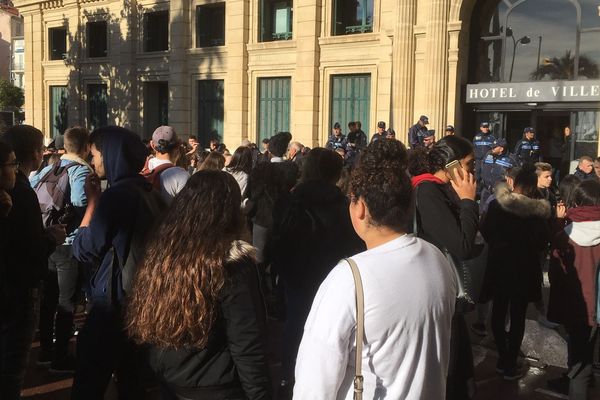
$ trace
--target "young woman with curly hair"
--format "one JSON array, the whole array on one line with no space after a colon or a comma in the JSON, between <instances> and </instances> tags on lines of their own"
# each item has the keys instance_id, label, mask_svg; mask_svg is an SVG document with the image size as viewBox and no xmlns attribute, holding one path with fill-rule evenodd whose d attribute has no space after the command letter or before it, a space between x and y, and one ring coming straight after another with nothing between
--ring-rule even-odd
<instances>
[{"instance_id":1,"label":"young woman with curly hair","mask_svg":"<svg viewBox=\"0 0 600 400\"><path fill-rule=\"evenodd\" d=\"M186 186L175 199L148 245L145 257L138 271L127 310L128 332L137 343L150 345L150 365L164 384L165 388L178 399L271 399L271 388L264 347L266 337L264 308L259 287L254 250L250 245L239 240L244 222L240 209L241 197L239 186L231 175L222 171L199 171L191 177Z\"/></svg>"},{"instance_id":2,"label":"young woman with curly hair","mask_svg":"<svg viewBox=\"0 0 600 400\"><path fill-rule=\"evenodd\" d=\"M400 141L381 139L370 144L363 154L351 177L349 210L352 224L359 237L364 240L367 250L352 257L359 269L364 289L365 331L362 356L364 383L364 398L415 399L444 399L449 356L450 330L457 291L457 284L450 265L441 252L426 241L407 234L407 225L412 215L412 187L406 172L406 149ZM334 268L319 288L306 322L297 360L294 399L303 400L351 398L354 371L356 316L355 286L352 272L347 262L343 261Z\"/></svg>"}]
</instances>

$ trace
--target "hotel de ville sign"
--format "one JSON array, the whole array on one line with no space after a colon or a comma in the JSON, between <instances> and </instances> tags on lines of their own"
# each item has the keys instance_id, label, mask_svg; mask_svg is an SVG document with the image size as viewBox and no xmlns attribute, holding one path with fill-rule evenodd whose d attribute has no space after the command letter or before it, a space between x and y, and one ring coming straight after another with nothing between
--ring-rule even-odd
<instances>
[{"instance_id":1,"label":"hotel de ville sign","mask_svg":"<svg viewBox=\"0 0 600 400\"><path fill-rule=\"evenodd\" d=\"M513 103L546 102L600 102L600 80L583 80L581 81L559 81L504 83L468 84L466 90L466 103Z\"/></svg>"}]
</instances>

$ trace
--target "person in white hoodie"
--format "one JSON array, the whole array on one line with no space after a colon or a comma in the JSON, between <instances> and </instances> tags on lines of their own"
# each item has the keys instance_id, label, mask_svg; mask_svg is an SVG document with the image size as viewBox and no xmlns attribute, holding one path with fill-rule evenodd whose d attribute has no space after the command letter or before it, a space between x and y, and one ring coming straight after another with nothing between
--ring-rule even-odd
<instances>
[{"instance_id":1,"label":"person in white hoodie","mask_svg":"<svg viewBox=\"0 0 600 400\"><path fill-rule=\"evenodd\" d=\"M365 331L362 356L364 383L364 398L415 399L444 399L449 358L451 322L457 293L457 284L450 264L436 247L423 240L407 234L407 223L411 216L412 188L406 172L406 149L400 141L380 140L372 143L364 152L351 180L351 200L349 209L353 227L369 249L352 257L359 269L364 289ZM337 399L352 399L355 368L355 337L356 323L355 286L351 270L347 261L341 261L332 271L319 288L306 323L295 370L296 378L293 398L300 400Z\"/></svg>"},{"instance_id":2,"label":"person in white hoodie","mask_svg":"<svg viewBox=\"0 0 600 400\"><path fill-rule=\"evenodd\" d=\"M574 207L567 209L567 218L572 222L556 235L552 244L549 278L551 285L548 312L548 320L564 324L569 337L569 400L588 400L588 389L592 374L593 353L598 336L598 325L600 321L600 307L598 291L600 284L599 270L600 260L600 183L594 180L588 180L578 184L573 193Z\"/></svg>"}]
</instances>

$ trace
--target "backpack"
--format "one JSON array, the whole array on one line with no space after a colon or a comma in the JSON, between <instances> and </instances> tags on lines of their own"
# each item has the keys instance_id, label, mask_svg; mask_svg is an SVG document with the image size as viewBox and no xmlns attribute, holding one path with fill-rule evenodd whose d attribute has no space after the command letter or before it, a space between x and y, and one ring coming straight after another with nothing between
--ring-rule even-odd
<instances>
[{"instance_id":1,"label":"backpack","mask_svg":"<svg viewBox=\"0 0 600 400\"><path fill-rule=\"evenodd\" d=\"M110 303L126 294L131 292L134 278L138 267L143 259L148 238L149 233L154 225L157 218L165 209L165 205L159 193L155 190L148 190L142 186L136 185L135 189L138 194L138 204L136 208L136 214L131 235L128 253L125 255L125 259L119 259L116 249L114 247L109 250L112 252L111 275L107 289L109 296L108 301ZM120 279L120 286L116 284Z\"/></svg>"},{"instance_id":2,"label":"backpack","mask_svg":"<svg viewBox=\"0 0 600 400\"><path fill-rule=\"evenodd\" d=\"M161 187L160 182L160 175L166 170L176 166L171 163L166 163L160 165L153 169L149 170L146 169L141 172L142 176L156 189L160 191Z\"/></svg>"},{"instance_id":3,"label":"backpack","mask_svg":"<svg viewBox=\"0 0 600 400\"><path fill-rule=\"evenodd\" d=\"M68 171L71 167L79 165L76 161L63 166L58 161L40 180L34 188L36 194L40 205L44 227L59 224L64 224L68 225L74 216L74 209L70 197L71 192Z\"/></svg>"}]
</instances>

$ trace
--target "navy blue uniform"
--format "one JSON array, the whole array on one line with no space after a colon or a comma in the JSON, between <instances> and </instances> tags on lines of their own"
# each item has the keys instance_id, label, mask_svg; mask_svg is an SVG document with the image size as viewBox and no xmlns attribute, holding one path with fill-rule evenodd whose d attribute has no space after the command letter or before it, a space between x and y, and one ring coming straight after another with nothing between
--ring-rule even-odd
<instances>
[{"instance_id":1,"label":"navy blue uniform","mask_svg":"<svg viewBox=\"0 0 600 400\"><path fill-rule=\"evenodd\" d=\"M328 140L326 144L326 148L328 149L335 150L339 148L341 148L345 149L347 144L346 136L342 134L342 135L339 136L331 135Z\"/></svg>"},{"instance_id":2,"label":"navy blue uniform","mask_svg":"<svg viewBox=\"0 0 600 400\"><path fill-rule=\"evenodd\" d=\"M411 148L416 148L422 146L422 137L427 133L428 129L426 126L422 126L418 123L409 128L408 135L409 144Z\"/></svg>"},{"instance_id":3,"label":"navy blue uniform","mask_svg":"<svg viewBox=\"0 0 600 400\"><path fill-rule=\"evenodd\" d=\"M492 194L497 183L504 179L507 170L517 165L517 163L514 157L505 150L502 154L495 155L490 151L487 153L482 163L481 170L481 192L480 211L483 209L488 197Z\"/></svg>"},{"instance_id":4,"label":"navy blue uniform","mask_svg":"<svg viewBox=\"0 0 600 400\"><path fill-rule=\"evenodd\" d=\"M540 152L540 146L539 142L535 139L530 140L522 139L516 145L514 153L516 158L519 165L528 164L532 164L541 161Z\"/></svg>"},{"instance_id":5,"label":"navy blue uniform","mask_svg":"<svg viewBox=\"0 0 600 400\"><path fill-rule=\"evenodd\" d=\"M516 164L516 160L506 151L499 155L495 155L490 151L483 160L481 172L481 181L484 187L491 191L495 187L496 183L505 177L507 169L514 167Z\"/></svg>"},{"instance_id":6,"label":"navy blue uniform","mask_svg":"<svg viewBox=\"0 0 600 400\"><path fill-rule=\"evenodd\" d=\"M481 181L481 165L483 160L486 156L489 151L492 150L493 144L496 140L496 137L491 133L485 134L482 132L478 132L473 139L474 152L475 164L475 174L477 181Z\"/></svg>"}]
</instances>

